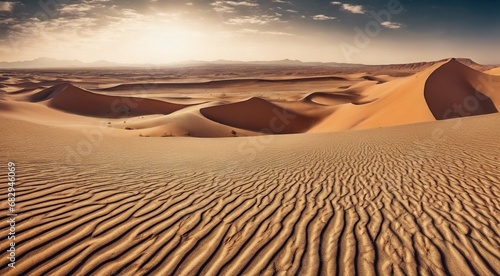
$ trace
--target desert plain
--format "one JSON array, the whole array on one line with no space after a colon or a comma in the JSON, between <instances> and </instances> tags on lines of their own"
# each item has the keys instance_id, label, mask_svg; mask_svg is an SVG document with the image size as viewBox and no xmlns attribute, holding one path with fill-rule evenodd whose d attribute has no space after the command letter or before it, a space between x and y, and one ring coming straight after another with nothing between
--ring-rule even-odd
<instances>
[{"instance_id":1,"label":"desert plain","mask_svg":"<svg viewBox=\"0 0 500 276\"><path fill-rule=\"evenodd\" d=\"M0 275L499 275L500 268L500 68L480 65L470 60L450 58L438 61L384 66L313 66L256 64L197 65L167 68L132 68L0 70L0 160L16 163L16 269L9 268L5 252L10 248L6 237L1 240ZM0 192L0 209L7 210L7 195ZM8 222L2 218L1 228L8 232ZM2 177L2 187L6 187L8 177Z\"/></svg>"}]
</instances>

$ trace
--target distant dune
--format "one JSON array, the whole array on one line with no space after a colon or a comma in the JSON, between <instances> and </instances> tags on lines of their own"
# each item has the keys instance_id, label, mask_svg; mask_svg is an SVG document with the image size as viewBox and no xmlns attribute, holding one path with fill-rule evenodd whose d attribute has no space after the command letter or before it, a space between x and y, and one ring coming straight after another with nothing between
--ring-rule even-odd
<instances>
[{"instance_id":1,"label":"distant dune","mask_svg":"<svg viewBox=\"0 0 500 276\"><path fill-rule=\"evenodd\" d=\"M245 86L252 85L273 84L277 85L291 83L305 83L310 82L335 81L345 80L345 78L339 77L309 77L305 78L287 77L289 78L275 79L253 78L222 80L218 80L194 82L163 83L153 83L146 85L140 83L132 84L121 84L111 87L97 89L100 91L136 91L147 90L149 86L152 89L177 89L181 88L185 89L206 88L223 88Z\"/></svg>"},{"instance_id":2,"label":"distant dune","mask_svg":"<svg viewBox=\"0 0 500 276\"><path fill-rule=\"evenodd\" d=\"M95 88L95 92L61 81L15 82L9 84L9 78L4 80L10 95L18 100L40 104L68 113L101 118L130 118L149 115L163 116L163 119L135 118L130 124L119 126L128 130L139 130L131 133L153 136L171 135L176 136L225 137L235 136L235 130L239 135L308 133L326 132L384 127L493 113L497 112L500 106L499 77L477 71L465 65L480 66L472 61L461 59L448 59L443 61L402 66L401 70L412 68L425 68L415 74L404 77L393 77L385 75L369 75L362 73L327 76L272 78L238 78L176 83L161 82L153 83L121 83L103 88ZM188 117L198 122L190 126ZM393 66L384 65L379 68L389 68L393 71ZM190 109L177 113L189 105ZM111 128L118 126L110 123Z\"/></svg>"},{"instance_id":3,"label":"distant dune","mask_svg":"<svg viewBox=\"0 0 500 276\"><path fill-rule=\"evenodd\" d=\"M152 99L148 99L128 97L119 97L96 94L74 86L70 84L59 84L43 90L29 96L28 99L33 102L43 102L53 108L71 113L96 117L108 117L137 116L155 114L161 114L165 115L184 108L185 106Z\"/></svg>"}]
</instances>

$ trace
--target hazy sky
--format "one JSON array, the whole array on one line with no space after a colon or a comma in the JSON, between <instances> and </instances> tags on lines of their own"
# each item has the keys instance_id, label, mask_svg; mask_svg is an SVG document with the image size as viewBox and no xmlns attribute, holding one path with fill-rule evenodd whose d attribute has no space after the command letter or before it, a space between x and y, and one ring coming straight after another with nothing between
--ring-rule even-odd
<instances>
[{"instance_id":1,"label":"hazy sky","mask_svg":"<svg viewBox=\"0 0 500 276\"><path fill-rule=\"evenodd\" d=\"M0 61L16 61L47 57L62 59L77 59L88 62L103 60L125 63L163 63L190 60L263 60L298 59L303 61L346 62L373 64L434 60L450 57L468 57L485 64L500 63L500 0L481 1L473 0L454 1L416 0L354 0L334 1L312 0L268 0L224 1L202 0L179 1L147 0L142 1L122 0L47 0L17 1L0 1Z\"/></svg>"}]
</instances>

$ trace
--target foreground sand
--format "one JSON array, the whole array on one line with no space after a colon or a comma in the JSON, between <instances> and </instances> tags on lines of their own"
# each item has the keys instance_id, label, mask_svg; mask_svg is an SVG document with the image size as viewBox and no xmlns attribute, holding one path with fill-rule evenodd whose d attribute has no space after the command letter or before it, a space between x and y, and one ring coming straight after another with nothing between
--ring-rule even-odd
<instances>
[{"instance_id":1,"label":"foreground sand","mask_svg":"<svg viewBox=\"0 0 500 276\"><path fill-rule=\"evenodd\" d=\"M81 131L45 126L5 117L0 117L3 133L0 143L2 162L16 161L18 170L18 256L15 270L6 269L7 258L0 258L0 275L317 275L498 275L500 271L500 115L494 114L396 127L326 134L309 134L215 139L118 137L111 135L95 135L96 140L86 156L69 156L68 152L89 139ZM6 193L0 193L0 208L6 210ZM6 252L7 242L2 238L0 252ZM2 219L1 228L6 230L6 221Z\"/></svg>"}]
</instances>

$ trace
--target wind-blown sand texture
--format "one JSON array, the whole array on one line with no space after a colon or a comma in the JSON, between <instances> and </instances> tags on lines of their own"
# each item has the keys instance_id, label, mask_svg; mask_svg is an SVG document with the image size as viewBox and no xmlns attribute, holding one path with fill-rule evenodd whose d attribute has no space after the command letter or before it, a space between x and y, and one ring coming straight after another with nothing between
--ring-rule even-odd
<instances>
[{"instance_id":1,"label":"wind-blown sand texture","mask_svg":"<svg viewBox=\"0 0 500 276\"><path fill-rule=\"evenodd\" d=\"M0 275L392 275L498 275L500 271L500 127L498 78L474 70L453 59L435 63L404 77L377 75L368 81L364 73L309 80L298 78L278 82L253 82L231 88L185 88L184 99L167 93L172 86L147 90L137 102L128 91L101 91L96 83L69 84L36 82L13 76L1 77L0 122L4 131L0 142L0 160L15 161L18 169L17 200L18 217L16 270L7 269L7 258L0 258ZM293 135L260 135L267 119L277 118L270 110L284 111L292 117L281 133L301 132ZM110 113L85 101L90 94L100 103L115 97ZM82 103L82 109L73 112L71 100ZM6 192L0 195L0 208L6 209ZM185 136L228 137L208 139L163 136ZM2 238L0 251L7 252L7 241ZM131 106L127 114L111 112ZM73 97L61 98L68 89ZM7 221L2 219L1 228L7 230ZM287 94L289 86L296 90Z\"/></svg>"}]
</instances>

